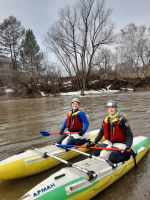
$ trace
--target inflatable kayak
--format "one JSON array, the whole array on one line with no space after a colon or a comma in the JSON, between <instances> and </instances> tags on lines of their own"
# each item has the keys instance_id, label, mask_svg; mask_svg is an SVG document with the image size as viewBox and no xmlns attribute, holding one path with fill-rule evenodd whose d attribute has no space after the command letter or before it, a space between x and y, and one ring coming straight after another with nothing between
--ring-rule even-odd
<instances>
[{"instance_id":1,"label":"inflatable kayak","mask_svg":"<svg viewBox=\"0 0 150 200\"><path fill-rule=\"evenodd\" d=\"M0 161L0 181L3 180L15 179L32 175L43 171L53 167L59 164L60 162L52 158L48 157L44 158L42 153L37 152L39 151L33 150L28 150L26 151L10 157L4 160ZM73 152L66 152L66 150L62 148L58 147L54 145L49 145L39 149L43 150L42 151L50 153L65 160L67 160L79 155L79 153ZM99 131L100 130L93 130L95 131L87 132L86 134L86 138L92 140L96 137ZM88 151L88 149L79 149L79 151Z\"/></svg>"},{"instance_id":2,"label":"inflatable kayak","mask_svg":"<svg viewBox=\"0 0 150 200\"><path fill-rule=\"evenodd\" d=\"M62 169L56 173L55 173L45 180L36 186L24 195L20 200L35 200L33 199L40 200L55 200L59 199L64 200L74 200L79 199L86 200L91 199L100 192L106 188L114 182L125 174L139 162L149 149L150 143L149 138L142 136L137 136L139 137L134 137L133 142L132 148L136 153L136 157L132 156L128 161L118 163L116 166L114 166L102 159L98 157L97 159L94 157L83 160L74 164L69 164L69 166L67 162L68 167Z\"/></svg>"}]
</instances>

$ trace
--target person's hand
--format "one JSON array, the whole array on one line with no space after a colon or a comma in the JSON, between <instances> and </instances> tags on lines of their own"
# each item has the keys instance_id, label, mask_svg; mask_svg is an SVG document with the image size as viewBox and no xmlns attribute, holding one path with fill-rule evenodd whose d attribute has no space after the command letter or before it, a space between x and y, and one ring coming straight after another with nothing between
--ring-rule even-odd
<instances>
[{"instance_id":1,"label":"person's hand","mask_svg":"<svg viewBox=\"0 0 150 200\"><path fill-rule=\"evenodd\" d=\"M87 149L91 148L89 147L94 147L95 145L95 143L91 142L90 144L89 142L86 146Z\"/></svg>"},{"instance_id":2,"label":"person's hand","mask_svg":"<svg viewBox=\"0 0 150 200\"><path fill-rule=\"evenodd\" d=\"M127 153L131 153L131 151L130 147L126 147L125 152L124 150L125 155Z\"/></svg>"},{"instance_id":3,"label":"person's hand","mask_svg":"<svg viewBox=\"0 0 150 200\"><path fill-rule=\"evenodd\" d=\"M61 130L60 130L59 134L62 135L63 135L63 132L65 131Z\"/></svg>"},{"instance_id":4,"label":"person's hand","mask_svg":"<svg viewBox=\"0 0 150 200\"><path fill-rule=\"evenodd\" d=\"M80 130L82 131L78 131L78 135L81 136L84 134L84 131Z\"/></svg>"}]
</instances>

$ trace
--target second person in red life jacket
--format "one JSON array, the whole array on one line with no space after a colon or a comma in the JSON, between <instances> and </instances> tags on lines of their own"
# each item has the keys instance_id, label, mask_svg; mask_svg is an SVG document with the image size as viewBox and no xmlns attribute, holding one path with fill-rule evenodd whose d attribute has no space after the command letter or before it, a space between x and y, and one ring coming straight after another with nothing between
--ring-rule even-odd
<instances>
[{"instance_id":1,"label":"second person in red life jacket","mask_svg":"<svg viewBox=\"0 0 150 200\"><path fill-rule=\"evenodd\" d=\"M110 161L114 163L118 163L129 159L131 155L131 153L127 151L131 148L133 140L133 135L128 121L125 115L124 115L119 111L117 109L117 105L115 101L111 100L107 102L108 111L109 115L104 118L106 119L104 119L99 133L95 139L94 142L86 146L88 148L91 146L95 146L102 138L104 135L105 141L99 145L98 146L98 147L111 148L116 148L125 149L125 152L115 151L100 150L96 149L92 151L95 156L99 156L109 160Z\"/></svg>"},{"instance_id":2,"label":"second person in red life jacket","mask_svg":"<svg viewBox=\"0 0 150 200\"><path fill-rule=\"evenodd\" d=\"M80 102L78 98L74 98L71 103L72 109L67 115L67 117L62 127L60 132L59 133L61 136L57 139L57 143L59 144L76 145L81 145L85 143L86 143L87 140L84 137L84 135L87 130L89 126L89 123L87 118L84 112L80 110L79 109ZM65 128L68 128L68 132L78 132L78 134L72 134L69 136L65 134L63 135Z\"/></svg>"}]
</instances>

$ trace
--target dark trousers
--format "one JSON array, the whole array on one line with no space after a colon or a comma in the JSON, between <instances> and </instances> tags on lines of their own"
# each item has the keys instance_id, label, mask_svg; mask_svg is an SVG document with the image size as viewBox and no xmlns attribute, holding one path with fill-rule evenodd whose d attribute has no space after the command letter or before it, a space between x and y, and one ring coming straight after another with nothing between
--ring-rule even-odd
<instances>
[{"instance_id":1,"label":"dark trousers","mask_svg":"<svg viewBox=\"0 0 150 200\"><path fill-rule=\"evenodd\" d=\"M64 139L69 135L65 134L63 135L59 135L61 136L57 139L57 143L60 144L61 144Z\"/></svg>"},{"instance_id":2,"label":"dark trousers","mask_svg":"<svg viewBox=\"0 0 150 200\"><path fill-rule=\"evenodd\" d=\"M82 145L87 142L86 141L85 139L74 139L74 137L73 136L69 136L69 138L67 142L67 145ZM66 135L62 135L57 139L57 143L60 144L61 144L63 140L68 136Z\"/></svg>"},{"instance_id":3,"label":"dark trousers","mask_svg":"<svg viewBox=\"0 0 150 200\"><path fill-rule=\"evenodd\" d=\"M131 154L129 153L123 153L120 151L112 151L109 156L108 160L109 160L114 163L117 163L128 160L130 158ZM93 153L95 156L99 156L101 151L103 150L95 149L94 148ZM105 144L101 143L103 144L98 145L98 147L103 147L105 148L109 145Z\"/></svg>"}]
</instances>

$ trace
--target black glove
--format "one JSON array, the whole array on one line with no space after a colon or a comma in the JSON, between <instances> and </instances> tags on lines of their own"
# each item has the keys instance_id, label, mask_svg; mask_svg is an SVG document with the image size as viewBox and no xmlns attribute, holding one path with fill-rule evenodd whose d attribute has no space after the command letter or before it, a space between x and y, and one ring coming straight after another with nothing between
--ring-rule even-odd
<instances>
[{"instance_id":1,"label":"black glove","mask_svg":"<svg viewBox=\"0 0 150 200\"><path fill-rule=\"evenodd\" d=\"M125 155L127 153L131 153L131 151L130 147L126 147L125 152L124 150ZM129 151L128 152L128 150L129 150Z\"/></svg>"},{"instance_id":2,"label":"black glove","mask_svg":"<svg viewBox=\"0 0 150 200\"><path fill-rule=\"evenodd\" d=\"M78 131L78 135L81 136L84 134L84 131L80 130L82 131Z\"/></svg>"},{"instance_id":3,"label":"black glove","mask_svg":"<svg viewBox=\"0 0 150 200\"><path fill-rule=\"evenodd\" d=\"M64 130L62 130L58 133L61 135L63 135Z\"/></svg>"},{"instance_id":4,"label":"black glove","mask_svg":"<svg viewBox=\"0 0 150 200\"><path fill-rule=\"evenodd\" d=\"M89 142L86 146L87 149L91 148L89 147L94 147L95 145L95 143L91 142L90 144Z\"/></svg>"}]
</instances>

